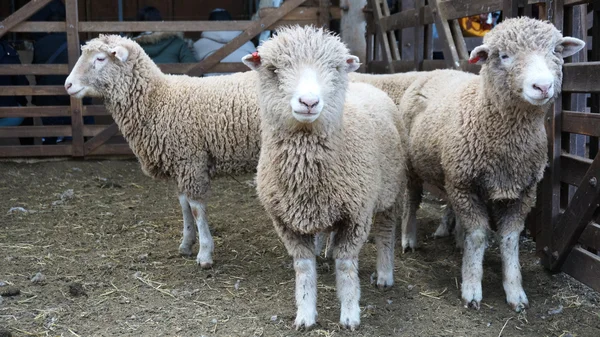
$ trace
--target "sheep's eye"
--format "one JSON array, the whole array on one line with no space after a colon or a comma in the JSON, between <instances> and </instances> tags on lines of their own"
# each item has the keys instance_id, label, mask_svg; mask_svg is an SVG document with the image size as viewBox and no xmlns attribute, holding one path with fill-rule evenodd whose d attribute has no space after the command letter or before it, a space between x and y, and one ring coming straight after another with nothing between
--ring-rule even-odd
<instances>
[{"instance_id":1,"label":"sheep's eye","mask_svg":"<svg viewBox=\"0 0 600 337\"><path fill-rule=\"evenodd\" d=\"M100 62L106 61L105 60L105 58L104 58L99 57L95 59Z\"/></svg>"},{"instance_id":2,"label":"sheep's eye","mask_svg":"<svg viewBox=\"0 0 600 337\"><path fill-rule=\"evenodd\" d=\"M277 73L278 72L276 67L271 65L269 66L266 67L266 68L269 72L273 73Z\"/></svg>"},{"instance_id":3,"label":"sheep's eye","mask_svg":"<svg viewBox=\"0 0 600 337\"><path fill-rule=\"evenodd\" d=\"M506 54L500 54L500 58L503 60L508 60L509 58L510 57Z\"/></svg>"}]
</instances>

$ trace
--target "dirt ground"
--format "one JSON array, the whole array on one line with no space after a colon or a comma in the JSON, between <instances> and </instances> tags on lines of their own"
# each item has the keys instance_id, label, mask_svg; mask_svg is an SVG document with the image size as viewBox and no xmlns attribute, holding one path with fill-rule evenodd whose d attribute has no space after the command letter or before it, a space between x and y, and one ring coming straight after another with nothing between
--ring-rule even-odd
<instances>
[{"instance_id":1,"label":"dirt ground","mask_svg":"<svg viewBox=\"0 0 600 337\"><path fill-rule=\"evenodd\" d=\"M369 241L363 248L360 263L362 325L356 333L341 330L337 323L339 312L332 263L320 259L318 269L318 327L308 332L297 332L291 328L294 316L294 273L291 262L248 182L253 175L218 178L213 183L214 194L209 206L209 220L215 243L215 264L212 270L200 270L194 259L179 256L178 247L181 236L182 218L173 183L152 180L142 174L136 160L100 161L95 160L30 163L0 162L0 294L0 335L97 336L501 336L600 336L600 295L565 275L549 275L537 262L532 241L524 240L521 246L524 285L532 307L519 315L505 304L497 244L487 250L484 266L484 300L480 311L462 308L459 290L461 257L450 238L432 240L431 235L440 219L442 206L439 201L427 198L419 213L419 248L415 253L396 254L395 286L382 292L370 283L371 273L375 271L375 244Z\"/></svg>"}]
</instances>

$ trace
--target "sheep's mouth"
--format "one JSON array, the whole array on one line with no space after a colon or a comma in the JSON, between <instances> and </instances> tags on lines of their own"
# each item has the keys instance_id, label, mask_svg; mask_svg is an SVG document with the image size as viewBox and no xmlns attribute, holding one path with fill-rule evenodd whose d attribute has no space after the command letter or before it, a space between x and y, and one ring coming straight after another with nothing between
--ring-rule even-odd
<instances>
[{"instance_id":1,"label":"sheep's mouth","mask_svg":"<svg viewBox=\"0 0 600 337\"><path fill-rule=\"evenodd\" d=\"M73 93L68 92L69 95L72 96L76 96L84 90L86 88L82 88L77 91Z\"/></svg>"},{"instance_id":2,"label":"sheep's mouth","mask_svg":"<svg viewBox=\"0 0 600 337\"><path fill-rule=\"evenodd\" d=\"M526 101L533 105L537 105L538 106L546 104L550 101L552 97L539 98L535 98L530 96L526 94L523 95Z\"/></svg>"}]
</instances>

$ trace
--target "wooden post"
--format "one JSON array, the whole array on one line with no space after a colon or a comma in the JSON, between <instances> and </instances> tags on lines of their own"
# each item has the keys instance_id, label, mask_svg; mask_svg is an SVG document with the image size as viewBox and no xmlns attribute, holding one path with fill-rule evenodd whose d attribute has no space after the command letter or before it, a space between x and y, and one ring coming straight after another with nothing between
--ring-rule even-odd
<instances>
[{"instance_id":1,"label":"wooden post","mask_svg":"<svg viewBox=\"0 0 600 337\"><path fill-rule=\"evenodd\" d=\"M383 28L380 21L383 16L381 5L381 0L369 0L373 11L373 16L377 33L377 38L381 47L381 52L383 57L383 61L387 63L386 68L388 73L395 73L393 62L392 54L390 45L387 33Z\"/></svg>"},{"instance_id":2,"label":"wooden post","mask_svg":"<svg viewBox=\"0 0 600 337\"><path fill-rule=\"evenodd\" d=\"M518 16L518 0L503 0L503 18L505 19L514 17ZM525 6L527 6L527 3L525 3Z\"/></svg>"},{"instance_id":3,"label":"wooden post","mask_svg":"<svg viewBox=\"0 0 600 337\"><path fill-rule=\"evenodd\" d=\"M79 23L78 16L78 4L77 0L66 0L66 26L68 53L69 72L72 70L79 57L80 46L79 41L79 34L78 27ZM70 101L71 113L72 141L72 155L75 157L82 157L84 154L84 150L82 107L82 100L71 97Z\"/></svg>"},{"instance_id":4,"label":"wooden post","mask_svg":"<svg viewBox=\"0 0 600 337\"><path fill-rule=\"evenodd\" d=\"M328 0L319 0L319 11L318 18L319 26L328 29L331 20L330 11L330 1Z\"/></svg>"},{"instance_id":5,"label":"wooden post","mask_svg":"<svg viewBox=\"0 0 600 337\"><path fill-rule=\"evenodd\" d=\"M592 13L593 17L592 32L592 42L591 61L600 61L600 0L593 0L593 9ZM589 150L590 158L594 158L598 154L599 150L599 137L590 137ZM591 95L590 109L592 113L600 113L600 94L595 93Z\"/></svg>"}]
</instances>

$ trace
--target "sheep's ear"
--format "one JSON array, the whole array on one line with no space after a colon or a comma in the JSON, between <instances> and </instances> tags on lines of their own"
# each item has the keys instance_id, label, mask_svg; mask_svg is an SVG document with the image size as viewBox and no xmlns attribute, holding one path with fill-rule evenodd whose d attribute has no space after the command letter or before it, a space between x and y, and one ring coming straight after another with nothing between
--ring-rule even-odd
<instances>
[{"instance_id":1,"label":"sheep's ear","mask_svg":"<svg viewBox=\"0 0 600 337\"><path fill-rule=\"evenodd\" d=\"M489 54L489 48L487 45L483 44L474 48L470 54L469 63L481 65L487 61Z\"/></svg>"},{"instance_id":2,"label":"sheep's ear","mask_svg":"<svg viewBox=\"0 0 600 337\"><path fill-rule=\"evenodd\" d=\"M557 51L561 52L562 57L565 58L571 56L575 54L585 47L585 42L579 39L571 37L563 37L559 43L557 47Z\"/></svg>"},{"instance_id":3,"label":"sheep's ear","mask_svg":"<svg viewBox=\"0 0 600 337\"><path fill-rule=\"evenodd\" d=\"M260 57L257 52L253 52L255 53L249 54L247 55L242 58L242 62L252 70L257 70L261 65L261 61Z\"/></svg>"},{"instance_id":4,"label":"sheep's ear","mask_svg":"<svg viewBox=\"0 0 600 337\"><path fill-rule=\"evenodd\" d=\"M349 55L346 61L347 65L346 66L346 71L349 72L347 73L356 71L360 66L361 65L360 61L358 57L353 55Z\"/></svg>"},{"instance_id":5,"label":"sheep's ear","mask_svg":"<svg viewBox=\"0 0 600 337\"><path fill-rule=\"evenodd\" d=\"M129 54L129 52L125 47L121 46L117 46L110 50L112 55L123 63L127 61Z\"/></svg>"}]
</instances>

